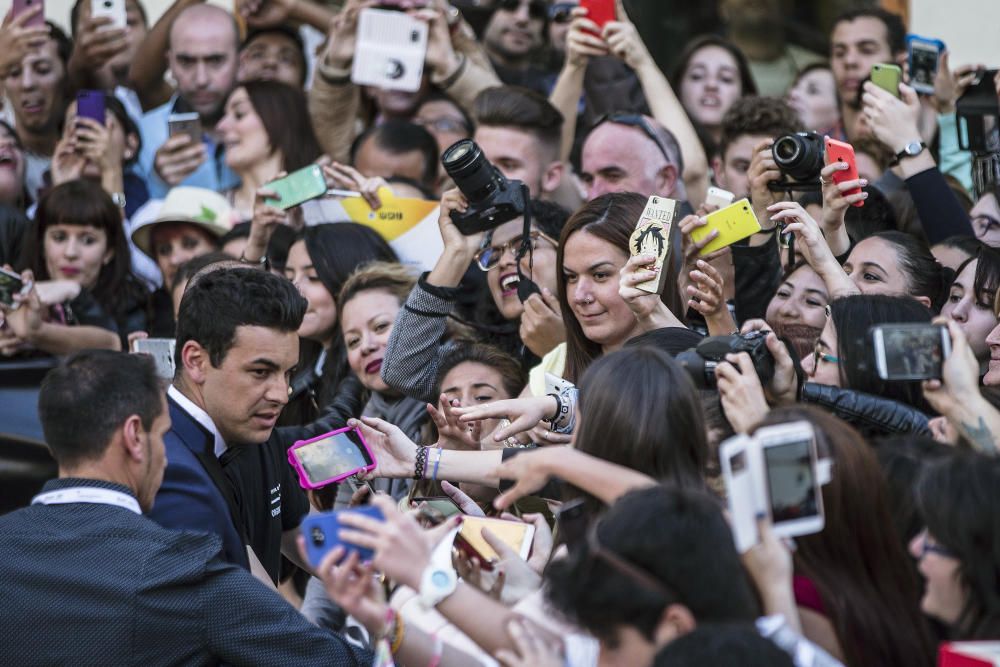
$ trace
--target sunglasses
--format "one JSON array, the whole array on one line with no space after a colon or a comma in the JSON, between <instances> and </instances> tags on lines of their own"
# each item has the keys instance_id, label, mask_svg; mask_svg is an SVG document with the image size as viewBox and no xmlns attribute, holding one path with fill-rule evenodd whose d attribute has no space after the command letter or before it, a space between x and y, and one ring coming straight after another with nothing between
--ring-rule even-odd
<instances>
[{"instance_id":1,"label":"sunglasses","mask_svg":"<svg viewBox=\"0 0 1000 667\"><path fill-rule=\"evenodd\" d=\"M638 128L657 145L661 153L669 163L674 164L675 162L663 139L653 126L649 122L647 118L641 114L619 112L615 113L602 115L594 124L591 128L592 131L605 122L611 122L625 126ZM681 166L678 162L678 171L681 171Z\"/></svg>"},{"instance_id":2,"label":"sunglasses","mask_svg":"<svg viewBox=\"0 0 1000 667\"><path fill-rule=\"evenodd\" d=\"M545 20L548 16L548 8L545 0L531 0L526 2L525 0L498 0L495 4L495 9L510 12L515 12L519 10L522 5L527 4L530 19Z\"/></svg>"},{"instance_id":3,"label":"sunglasses","mask_svg":"<svg viewBox=\"0 0 1000 667\"><path fill-rule=\"evenodd\" d=\"M951 558L957 558L956 554L952 551L940 544L933 542L926 528L920 533L921 545L920 557L921 559L929 553L934 553L941 556Z\"/></svg>"},{"instance_id":4,"label":"sunglasses","mask_svg":"<svg viewBox=\"0 0 1000 667\"><path fill-rule=\"evenodd\" d=\"M505 252L509 251L516 256L522 237L518 236L504 244L486 247L479 250L474 257L478 267L483 271L488 271L498 266ZM535 230L529 233L532 252L537 249L539 240L543 240L549 243L554 247L558 247L558 242L542 232Z\"/></svg>"},{"instance_id":5,"label":"sunglasses","mask_svg":"<svg viewBox=\"0 0 1000 667\"><path fill-rule=\"evenodd\" d=\"M559 2L550 6L548 15L551 22L559 24L569 23L572 19L572 10L579 5L569 2Z\"/></svg>"}]
</instances>

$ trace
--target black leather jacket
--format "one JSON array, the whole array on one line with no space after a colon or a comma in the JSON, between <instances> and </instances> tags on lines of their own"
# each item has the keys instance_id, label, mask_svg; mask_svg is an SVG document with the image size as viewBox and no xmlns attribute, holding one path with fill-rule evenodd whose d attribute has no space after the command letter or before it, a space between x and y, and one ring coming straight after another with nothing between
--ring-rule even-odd
<instances>
[{"instance_id":1,"label":"black leather jacket","mask_svg":"<svg viewBox=\"0 0 1000 667\"><path fill-rule=\"evenodd\" d=\"M877 396L848 389L814 383L804 383L801 392L801 401L823 407L838 417L851 424L867 437L871 436L875 437L893 434L912 434L930 435L927 415L908 405Z\"/></svg>"}]
</instances>

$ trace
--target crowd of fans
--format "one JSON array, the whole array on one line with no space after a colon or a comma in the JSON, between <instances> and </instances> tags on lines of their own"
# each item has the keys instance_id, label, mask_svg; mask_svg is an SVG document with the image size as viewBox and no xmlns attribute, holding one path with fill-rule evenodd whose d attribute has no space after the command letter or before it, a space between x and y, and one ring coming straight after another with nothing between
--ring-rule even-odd
<instances>
[{"instance_id":1,"label":"crowd of fans","mask_svg":"<svg viewBox=\"0 0 1000 667\"><path fill-rule=\"evenodd\" d=\"M498 0L455 7L442 0L346 0L339 9L305 0L237 0L234 14L200 0L175 0L152 26L140 0L125 0L125 25L77 0L68 35L29 4L8 12L0 29L0 302L0 362L60 356L41 386L37 414L59 473L27 507L0 516L4 655L9 664L290 664L450 666L933 665L943 642L1000 638L1000 142L987 122L984 147L963 140L957 107L972 87L1000 95L1000 77L980 63L954 67L943 49L928 93L914 90L901 17L878 8L854 10L833 20L828 53L814 53L785 40L778 3L720 0L721 34L693 36L665 74L620 0L605 22L574 1ZM823 529L787 538L769 512L755 512L757 541L741 553L734 538L738 511L720 450L767 427L805 423L811 428ZM364 16L375 8L403 12L425 25L428 44L416 92L355 84ZM405 261L397 234L346 218L343 198L359 199L376 212L389 197L435 201L440 250L421 269ZM470 138L502 182L523 182L528 196L517 216L472 232L467 222L484 208L442 162L443 151ZM288 449L345 427L361 433L372 460L364 473L306 490ZM907 368L939 368L917 378L893 379L871 329L935 323L944 337L933 359L907 346ZM810 133L853 145L857 174L832 158L798 182L775 143ZM760 231L707 254L720 229L703 236L721 190L747 202ZM632 234L652 196L675 200L662 266L633 248ZM457 548L456 532L480 516L529 526L523 551L485 530L492 557ZM315 164L329 193L284 208L274 181ZM323 541L299 526L332 510L340 529L321 561L308 556ZM164 386L159 361L135 350L142 340L172 340L173 379ZM870 79L873 66L896 64L903 79L888 88ZM89 116L81 93L103 92L104 122ZM661 293L643 288L666 274Z\"/></svg>"}]
</instances>

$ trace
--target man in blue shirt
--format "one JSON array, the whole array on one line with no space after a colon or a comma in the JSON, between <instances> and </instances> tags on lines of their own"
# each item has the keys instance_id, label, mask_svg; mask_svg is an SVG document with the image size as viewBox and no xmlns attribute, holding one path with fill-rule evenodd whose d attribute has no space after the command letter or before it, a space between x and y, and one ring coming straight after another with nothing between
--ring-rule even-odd
<instances>
[{"instance_id":1,"label":"man in blue shirt","mask_svg":"<svg viewBox=\"0 0 1000 667\"><path fill-rule=\"evenodd\" d=\"M225 164L223 146L217 142L214 129L223 112L225 102L236 83L238 60L239 35L233 16L224 10L212 5L198 4L189 7L179 14L171 27L167 57L171 72L177 83L177 93L165 104L145 114L140 124L142 147L139 158L139 168L147 183L151 197L162 198L171 187L183 184L221 191L236 187L238 178ZM169 136L168 118L172 113L195 112L200 116L202 135L200 143L185 133Z\"/></svg>"}]
</instances>

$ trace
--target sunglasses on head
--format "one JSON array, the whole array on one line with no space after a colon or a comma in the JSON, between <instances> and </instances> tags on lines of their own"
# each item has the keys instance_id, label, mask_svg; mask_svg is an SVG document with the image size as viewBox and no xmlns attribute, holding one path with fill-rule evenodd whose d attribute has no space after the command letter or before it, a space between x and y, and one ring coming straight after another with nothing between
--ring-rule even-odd
<instances>
[{"instance_id":1,"label":"sunglasses on head","mask_svg":"<svg viewBox=\"0 0 1000 667\"><path fill-rule=\"evenodd\" d=\"M622 112L602 115L594 124L591 129L592 131L605 122L610 122L639 129L657 145L660 151L669 163L673 163L670 154L662 138L649 122L647 118L641 114Z\"/></svg>"},{"instance_id":2,"label":"sunglasses on head","mask_svg":"<svg viewBox=\"0 0 1000 667\"><path fill-rule=\"evenodd\" d=\"M561 2L552 4L549 8L548 15L550 20L554 23L561 24L569 23L572 19L572 10L579 5L575 3L569 2Z\"/></svg>"},{"instance_id":3,"label":"sunglasses on head","mask_svg":"<svg viewBox=\"0 0 1000 667\"><path fill-rule=\"evenodd\" d=\"M547 19L549 11L545 0L498 0L495 5L495 9L510 12L516 12L523 4L527 4L530 18L542 20Z\"/></svg>"}]
</instances>

